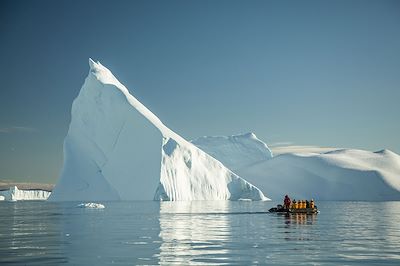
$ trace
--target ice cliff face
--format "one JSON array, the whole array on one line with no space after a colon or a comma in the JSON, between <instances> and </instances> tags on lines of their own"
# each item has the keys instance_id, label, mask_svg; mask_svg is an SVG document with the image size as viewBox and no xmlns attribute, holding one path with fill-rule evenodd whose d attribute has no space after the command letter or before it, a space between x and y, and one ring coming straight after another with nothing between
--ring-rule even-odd
<instances>
[{"instance_id":1,"label":"ice cliff face","mask_svg":"<svg viewBox=\"0 0 400 266\"><path fill-rule=\"evenodd\" d=\"M164 138L162 149L162 162L160 183L155 196L155 200L206 200L213 199L232 200L245 199L264 200L266 199L260 191L250 184L230 171L220 162L210 156L195 146L185 141L178 142L173 138Z\"/></svg>"},{"instance_id":2,"label":"ice cliff face","mask_svg":"<svg viewBox=\"0 0 400 266\"><path fill-rule=\"evenodd\" d=\"M72 108L72 117L69 131L64 143L64 166L59 180L50 198L55 201L80 200L144 200L148 199L167 200L233 200L241 198L246 198L254 200L262 200L266 199L260 190L233 173L222 164L168 128L148 109L129 93L128 89L117 80L109 70L100 64L89 60L90 71L78 96L74 101Z\"/></svg>"},{"instance_id":3,"label":"ice cliff face","mask_svg":"<svg viewBox=\"0 0 400 266\"><path fill-rule=\"evenodd\" d=\"M12 187L11 187L7 190L1 190L0 193L0 200L12 201L29 200L45 200L50 196L51 192L43 190L21 190L17 188L19 187L14 186Z\"/></svg>"}]
</instances>

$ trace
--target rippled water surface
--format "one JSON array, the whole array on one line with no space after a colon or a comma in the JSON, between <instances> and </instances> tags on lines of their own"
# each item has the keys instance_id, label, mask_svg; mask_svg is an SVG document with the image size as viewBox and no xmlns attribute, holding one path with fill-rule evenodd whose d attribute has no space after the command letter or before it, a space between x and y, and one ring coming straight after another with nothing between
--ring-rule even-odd
<instances>
[{"instance_id":1,"label":"rippled water surface","mask_svg":"<svg viewBox=\"0 0 400 266\"><path fill-rule=\"evenodd\" d=\"M75 207L80 203L18 202L0 202L0 264L56 265L61 264L84 265L124 264L137 265L202 265L206 264L247 265L255 264L300 265L400 265L400 202L318 202L321 213L317 215L281 215L266 213L274 202L167 202L137 201L139 202L103 202L105 209L84 209Z\"/></svg>"}]
</instances>

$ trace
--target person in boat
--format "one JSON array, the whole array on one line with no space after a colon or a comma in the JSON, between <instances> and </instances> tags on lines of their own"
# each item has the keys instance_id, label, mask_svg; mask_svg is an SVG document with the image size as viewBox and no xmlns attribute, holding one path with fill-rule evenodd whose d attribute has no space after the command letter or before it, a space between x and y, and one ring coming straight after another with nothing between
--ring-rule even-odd
<instances>
[{"instance_id":1,"label":"person in boat","mask_svg":"<svg viewBox=\"0 0 400 266\"><path fill-rule=\"evenodd\" d=\"M291 201L288 195L285 195L284 202L284 207L285 209L289 209L291 202Z\"/></svg>"}]
</instances>

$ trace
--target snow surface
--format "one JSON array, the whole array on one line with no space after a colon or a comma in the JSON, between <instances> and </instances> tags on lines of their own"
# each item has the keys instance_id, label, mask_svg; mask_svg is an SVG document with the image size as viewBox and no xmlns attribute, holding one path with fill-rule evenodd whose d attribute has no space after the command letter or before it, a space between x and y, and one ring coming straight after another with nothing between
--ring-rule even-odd
<instances>
[{"instance_id":1,"label":"snow surface","mask_svg":"<svg viewBox=\"0 0 400 266\"><path fill-rule=\"evenodd\" d=\"M229 153L221 152L222 145L215 143L216 137L203 137L200 145L217 159L222 161L236 173L255 185L274 200L281 200L284 194L288 194L295 198L301 199L313 198L319 200L369 200L373 201L386 200L400 200L400 156L388 150L383 150L378 152L350 149L339 149L329 148L329 152L324 152L324 149L312 149L319 152L286 153L278 156L260 161L256 156L251 157L252 150L256 155L260 151L249 146L245 153L233 153L234 162L241 160L240 156L244 154L242 160L247 162L244 166L235 167L235 162L232 166L226 159L230 157ZM232 150L225 147L223 151ZM302 151L310 151L309 147ZM295 151L301 151L298 146ZM209 139L211 143L204 143Z\"/></svg>"},{"instance_id":2,"label":"snow surface","mask_svg":"<svg viewBox=\"0 0 400 266\"><path fill-rule=\"evenodd\" d=\"M96 63L89 59L90 70L78 96L73 103L69 130L64 142L64 165L60 178L49 199L54 201L93 200L144 200L148 199L165 200L235 200L241 198L256 200L267 200L260 190L232 172L221 163L178 135L163 124L160 119L129 93L128 89L118 81L110 71L98 62Z\"/></svg>"},{"instance_id":3,"label":"snow surface","mask_svg":"<svg viewBox=\"0 0 400 266\"><path fill-rule=\"evenodd\" d=\"M230 169L234 171L254 163L269 159L273 157L272 152L264 142L258 139L254 133L246 133L246 134L227 136L206 136L190 141L196 146L221 162Z\"/></svg>"},{"instance_id":4,"label":"snow surface","mask_svg":"<svg viewBox=\"0 0 400 266\"><path fill-rule=\"evenodd\" d=\"M276 156L281 154L290 153L324 153L336 150L340 149L339 148L331 147L308 146L293 145L289 145L287 146L279 146L271 147L271 149L275 157Z\"/></svg>"},{"instance_id":5,"label":"snow surface","mask_svg":"<svg viewBox=\"0 0 400 266\"><path fill-rule=\"evenodd\" d=\"M19 190L17 186L13 186L6 190L0 190L0 201L3 200L10 201L31 200L47 200L47 199L51 193L51 192L43 190Z\"/></svg>"}]
</instances>

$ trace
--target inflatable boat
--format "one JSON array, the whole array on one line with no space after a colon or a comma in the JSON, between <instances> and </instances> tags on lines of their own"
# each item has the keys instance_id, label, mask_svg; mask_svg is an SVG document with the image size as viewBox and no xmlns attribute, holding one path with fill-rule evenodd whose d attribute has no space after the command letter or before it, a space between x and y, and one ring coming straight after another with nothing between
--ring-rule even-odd
<instances>
[{"instance_id":1,"label":"inflatable boat","mask_svg":"<svg viewBox=\"0 0 400 266\"><path fill-rule=\"evenodd\" d=\"M292 213L294 214L298 213L303 214L314 214L319 213L317 206L316 206L313 208L289 208L287 209L285 208L281 205L277 205L277 207L272 207L274 208L269 209L269 212L274 213L288 214Z\"/></svg>"}]
</instances>

